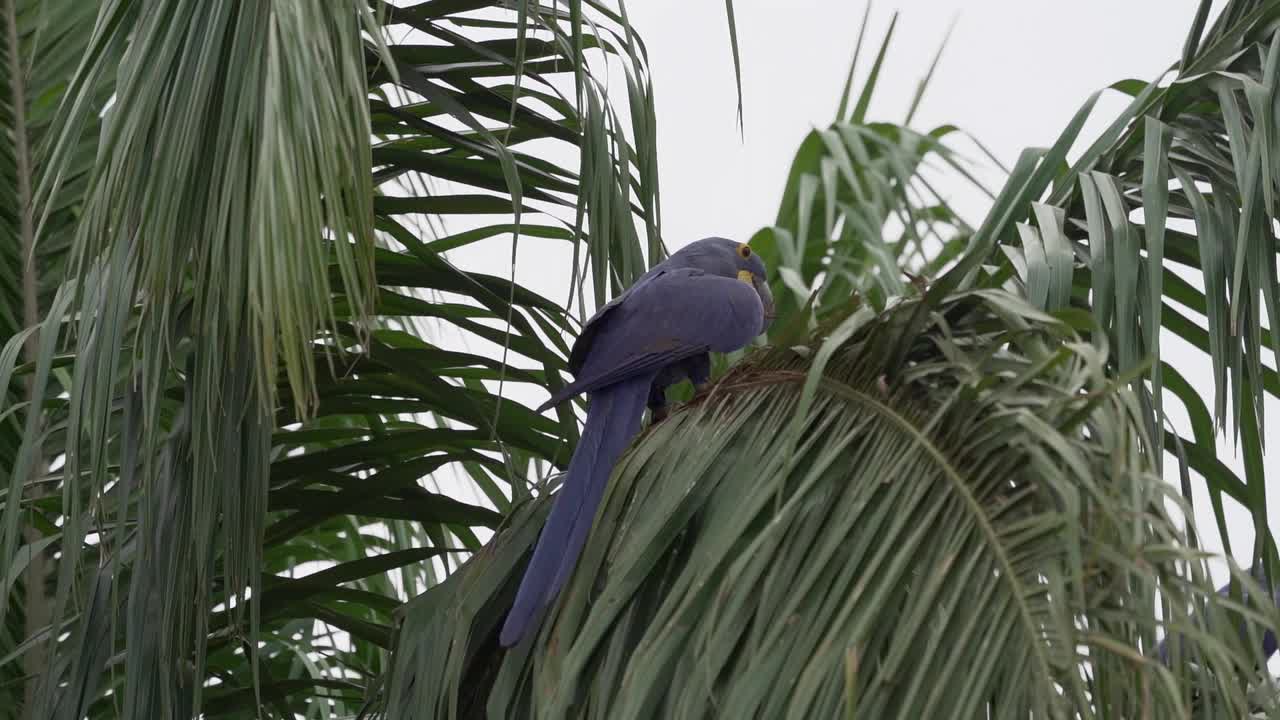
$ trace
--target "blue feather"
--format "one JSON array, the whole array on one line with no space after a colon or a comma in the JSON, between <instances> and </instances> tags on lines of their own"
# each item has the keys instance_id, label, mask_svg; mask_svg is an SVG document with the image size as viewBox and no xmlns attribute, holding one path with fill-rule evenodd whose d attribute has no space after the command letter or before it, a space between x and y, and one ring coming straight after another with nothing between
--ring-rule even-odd
<instances>
[{"instance_id":1,"label":"blue feather","mask_svg":"<svg viewBox=\"0 0 1280 720\"><path fill-rule=\"evenodd\" d=\"M591 395L584 429L549 517L540 536L500 635L500 643L508 648L520 642L537 618L556 596L569 578L581 552L614 465L638 430L654 374L644 374L595 390Z\"/></svg>"}]
</instances>

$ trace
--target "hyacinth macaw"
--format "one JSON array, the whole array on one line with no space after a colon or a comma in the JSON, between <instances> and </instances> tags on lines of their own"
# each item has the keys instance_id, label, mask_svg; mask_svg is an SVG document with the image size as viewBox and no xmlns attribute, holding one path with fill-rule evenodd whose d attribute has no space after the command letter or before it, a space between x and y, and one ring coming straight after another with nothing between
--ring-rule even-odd
<instances>
[{"instance_id":1,"label":"hyacinth macaw","mask_svg":"<svg viewBox=\"0 0 1280 720\"><path fill-rule=\"evenodd\" d=\"M521 640L564 585L575 566L615 462L638 431L646 404L656 420L665 414L665 388L688 377L699 389L710 379L710 351L725 353L743 348L766 329L774 311L763 261L746 245L715 236L692 243L657 265L594 315L583 328L570 354L569 367L576 379L539 408L539 413L585 391L590 394L585 428L500 634L500 643L508 648Z\"/></svg>"}]
</instances>

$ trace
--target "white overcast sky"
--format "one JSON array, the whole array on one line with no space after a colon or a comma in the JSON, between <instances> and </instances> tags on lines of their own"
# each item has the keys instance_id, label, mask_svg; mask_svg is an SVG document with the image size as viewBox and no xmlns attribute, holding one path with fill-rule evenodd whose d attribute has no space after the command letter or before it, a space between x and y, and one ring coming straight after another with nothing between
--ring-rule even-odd
<instances>
[{"instance_id":1,"label":"white overcast sky","mask_svg":"<svg viewBox=\"0 0 1280 720\"><path fill-rule=\"evenodd\" d=\"M647 45L656 98L663 237L670 250L711 234L744 240L773 221L793 154L806 133L833 120L866 4L850 0L736 0L735 11L742 65L744 124L740 135L736 120L736 96L724 3L719 0L632 0L627 6L628 17ZM1123 78L1154 79L1178 58L1198 0L883 0L875 4L854 87L859 89L895 9L901 13L868 119L901 122L920 81L952 24L951 37L913 124L919 130L952 123L978 139L1009 167L1024 147L1050 145L1090 94ZM520 282L563 303L568 285L568 254L537 240L519 245ZM1273 441L1267 460L1272 525L1278 524L1280 496L1280 403L1269 397L1266 409ZM1165 338L1164 353L1197 387L1213 387L1208 368L1197 366L1204 357L1175 338ZM451 256L461 265L503 275L509 271L509 254L488 243ZM1110 91L1104 93L1071 158L1075 157L1125 106L1127 97ZM987 199L961 182L942 183L941 190L973 225L982 219ZM1233 551L1246 562L1254 540L1248 515L1229 507ZM1205 545L1220 549L1207 495L1197 479L1197 520ZM1241 461L1229 456L1231 443L1218 441L1223 458L1243 478ZM1002 176L989 162L981 176L997 189ZM1187 427L1175 400L1165 405L1175 425ZM614 98L626 97L620 76L611 79ZM978 161L978 150L961 142L958 149ZM1176 481L1176 464L1169 462L1166 474ZM525 400L522 388L507 391Z\"/></svg>"},{"instance_id":2,"label":"white overcast sky","mask_svg":"<svg viewBox=\"0 0 1280 720\"><path fill-rule=\"evenodd\" d=\"M628 14L649 47L657 98L664 234L672 246L714 233L746 237L773 218L793 152L808 130L832 121L866 4L848 0L736 1L735 8L742 64L745 125L742 139L735 128L736 101L723 2L711 0L646 0L628 3ZM925 129L950 122L975 135L1009 165L1024 147L1051 144L1089 94L1122 78L1150 78L1167 68L1179 53L1197 3L1193 0L1076 0L883 0L875 4L859 70L865 71L895 9L901 14L872 107L872 119L899 121L952 22L952 37L913 125ZM1094 112L1103 126L1125 103L1117 93ZM962 209L982 212L979 196L957 198Z\"/></svg>"}]
</instances>

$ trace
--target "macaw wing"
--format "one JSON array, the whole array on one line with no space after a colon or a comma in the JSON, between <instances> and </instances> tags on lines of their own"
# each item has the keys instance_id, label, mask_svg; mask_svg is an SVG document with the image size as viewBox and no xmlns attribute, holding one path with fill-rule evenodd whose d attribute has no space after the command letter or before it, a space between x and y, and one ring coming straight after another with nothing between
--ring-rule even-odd
<instances>
[{"instance_id":1,"label":"macaw wing","mask_svg":"<svg viewBox=\"0 0 1280 720\"><path fill-rule=\"evenodd\" d=\"M684 345L667 351L644 353L630 357L623 364L599 375L574 381L563 388L544 404L538 408L538 413L551 408L580 393L593 391L616 383L629 378L651 373L655 374L664 367L685 358L709 351L707 346Z\"/></svg>"},{"instance_id":2,"label":"macaw wing","mask_svg":"<svg viewBox=\"0 0 1280 720\"><path fill-rule=\"evenodd\" d=\"M643 284L638 284L596 325L577 378L548 401L541 409L551 407L581 392L588 392L634 377L657 373L661 368L688 357L709 351L728 352L746 346L763 328L763 306L754 288L736 279L706 274L696 270L682 269L659 273Z\"/></svg>"},{"instance_id":3,"label":"macaw wing","mask_svg":"<svg viewBox=\"0 0 1280 720\"><path fill-rule=\"evenodd\" d=\"M628 294L629 290L617 296L600 308L583 326L581 331L575 341L568 359L568 369L576 375L580 372L598 333L614 310L624 301Z\"/></svg>"},{"instance_id":4,"label":"macaw wing","mask_svg":"<svg viewBox=\"0 0 1280 720\"><path fill-rule=\"evenodd\" d=\"M631 294L644 286L655 277L664 274L665 267L660 263L642 276L632 285L596 311L584 325L575 341L568 359L568 368L575 376L579 374L600 329L606 325L614 310L623 304Z\"/></svg>"}]
</instances>

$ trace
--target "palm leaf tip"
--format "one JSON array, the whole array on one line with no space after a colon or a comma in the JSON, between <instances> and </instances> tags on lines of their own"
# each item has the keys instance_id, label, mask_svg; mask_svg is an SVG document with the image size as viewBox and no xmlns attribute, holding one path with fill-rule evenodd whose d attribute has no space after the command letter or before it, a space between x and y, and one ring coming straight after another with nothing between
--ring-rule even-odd
<instances>
[{"instance_id":1,"label":"palm leaf tip","mask_svg":"<svg viewBox=\"0 0 1280 720\"><path fill-rule=\"evenodd\" d=\"M647 432L620 462L577 571L534 642L499 655L491 642L547 502L539 500L518 509L508 530L450 580L407 606L382 710L388 718L409 717L429 706L441 717L835 717L846 711L869 717L1075 716L1090 715L1184 717L1207 702L1244 711L1251 701L1237 674L1261 661L1252 646L1193 632L1205 616L1228 610L1207 582L1201 560L1164 508L1168 490L1153 469L1132 395L1103 376L1103 356L1068 328L1004 292L983 291L952 295L930 309L922 329L907 321L924 301L903 303L876 317L857 314L831 334L838 346L759 351L724 378L711 394ZM1164 665L1152 659L1158 637L1175 632L1186 638L1198 662ZM1241 615L1258 631L1271 625L1255 607ZM889 367L894 347L907 347L905 364Z\"/></svg>"}]
</instances>

